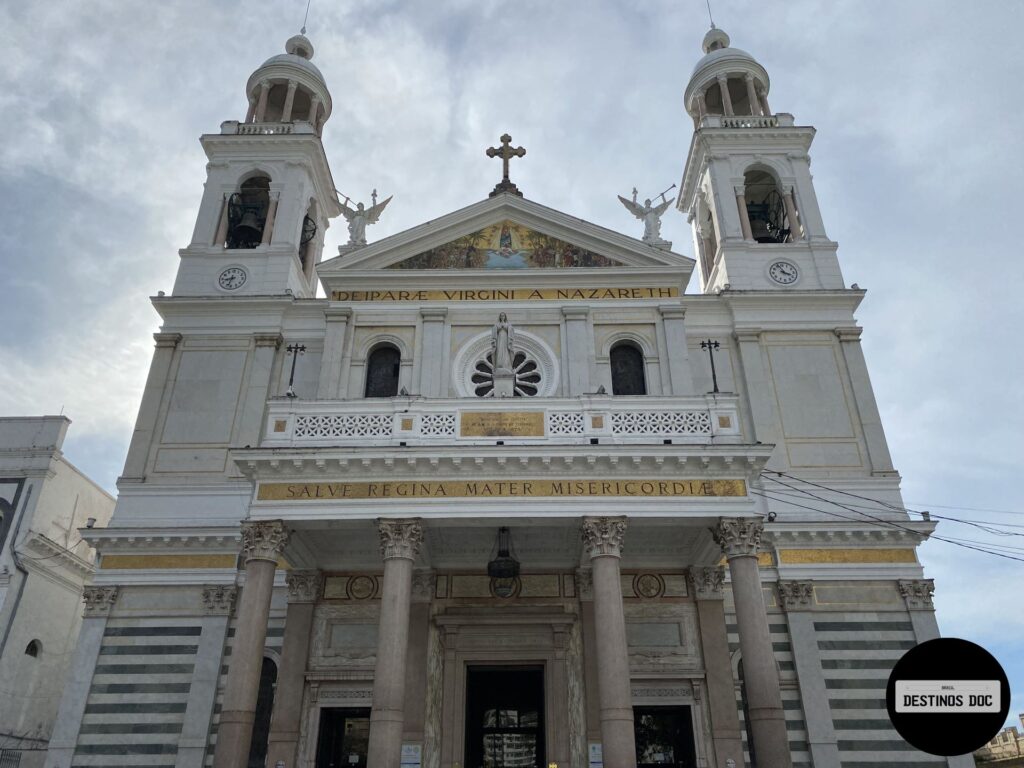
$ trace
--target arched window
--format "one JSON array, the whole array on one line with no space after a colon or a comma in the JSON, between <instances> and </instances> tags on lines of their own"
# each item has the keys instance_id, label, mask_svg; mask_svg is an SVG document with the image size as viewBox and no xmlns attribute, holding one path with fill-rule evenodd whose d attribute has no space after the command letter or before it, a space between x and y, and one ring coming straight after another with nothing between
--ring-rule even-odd
<instances>
[{"instance_id":1,"label":"arched window","mask_svg":"<svg viewBox=\"0 0 1024 768\"><path fill-rule=\"evenodd\" d=\"M759 243L780 243L791 242L793 228L788 216L788 208L775 179L771 174L763 170L751 169L744 174L744 196L746 203L746 210L753 239Z\"/></svg>"},{"instance_id":2,"label":"arched window","mask_svg":"<svg viewBox=\"0 0 1024 768\"><path fill-rule=\"evenodd\" d=\"M398 394L399 378L401 355L398 349L390 345L382 345L375 348L367 358L365 397L393 397Z\"/></svg>"},{"instance_id":3,"label":"arched window","mask_svg":"<svg viewBox=\"0 0 1024 768\"><path fill-rule=\"evenodd\" d=\"M277 666L272 659L264 657L262 663L255 714L249 752L248 768L264 768L268 749L269 731L277 673Z\"/></svg>"},{"instance_id":4,"label":"arched window","mask_svg":"<svg viewBox=\"0 0 1024 768\"><path fill-rule=\"evenodd\" d=\"M38 658L41 652L41 644L39 640L33 639L27 646L25 650L25 654L34 658Z\"/></svg>"},{"instance_id":5,"label":"arched window","mask_svg":"<svg viewBox=\"0 0 1024 768\"><path fill-rule=\"evenodd\" d=\"M617 395L643 395L647 394L645 378L643 353L639 348L628 342L615 344L610 351L610 362L612 382L612 394Z\"/></svg>"},{"instance_id":6,"label":"arched window","mask_svg":"<svg viewBox=\"0 0 1024 768\"><path fill-rule=\"evenodd\" d=\"M268 214L270 198L269 192L271 179L259 174L244 181L238 191L229 197L227 213L227 233L225 246L230 249L250 249L261 245Z\"/></svg>"}]
</instances>

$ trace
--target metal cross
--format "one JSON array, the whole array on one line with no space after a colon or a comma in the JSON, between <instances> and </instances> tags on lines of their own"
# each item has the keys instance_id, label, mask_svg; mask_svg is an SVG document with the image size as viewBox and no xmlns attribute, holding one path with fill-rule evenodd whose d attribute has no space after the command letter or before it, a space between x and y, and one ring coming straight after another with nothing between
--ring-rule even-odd
<instances>
[{"instance_id":1,"label":"metal cross","mask_svg":"<svg viewBox=\"0 0 1024 768\"><path fill-rule=\"evenodd\" d=\"M287 397L293 398L297 397L293 387L297 358L300 354L304 354L306 350L306 345L294 344L286 346L286 351L292 354L293 358L291 368L288 387L285 393Z\"/></svg>"},{"instance_id":2,"label":"metal cross","mask_svg":"<svg viewBox=\"0 0 1024 768\"><path fill-rule=\"evenodd\" d=\"M503 161L503 179L489 195L492 197L502 192L506 192L522 196L516 185L511 182L509 176L509 160L514 157L523 157L527 151L521 146L517 148L511 148L511 136L507 133L500 136L501 146L497 148L493 147L486 150L486 155L491 158L501 157Z\"/></svg>"},{"instance_id":3,"label":"metal cross","mask_svg":"<svg viewBox=\"0 0 1024 768\"><path fill-rule=\"evenodd\" d=\"M709 339L701 342L700 341L701 349L708 351L710 361L713 384L713 393L719 393L717 378L714 360L714 351L717 351L720 347L720 342Z\"/></svg>"}]
</instances>

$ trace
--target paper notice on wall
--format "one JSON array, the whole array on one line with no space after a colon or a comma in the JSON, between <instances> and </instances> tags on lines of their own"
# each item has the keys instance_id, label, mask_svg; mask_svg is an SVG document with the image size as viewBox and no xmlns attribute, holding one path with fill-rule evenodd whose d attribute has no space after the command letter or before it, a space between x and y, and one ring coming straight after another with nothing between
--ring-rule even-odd
<instances>
[{"instance_id":1,"label":"paper notice on wall","mask_svg":"<svg viewBox=\"0 0 1024 768\"><path fill-rule=\"evenodd\" d=\"M401 750L401 768L420 768L422 760L422 745L418 744L403 744Z\"/></svg>"},{"instance_id":2,"label":"paper notice on wall","mask_svg":"<svg viewBox=\"0 0 1024 768\"><path fill-rule=\"evenodd\" d=\"M603 768L603 747L601 742L591 742L589 745L589 764L590 768Z\"/></svg>"}]
</instances>

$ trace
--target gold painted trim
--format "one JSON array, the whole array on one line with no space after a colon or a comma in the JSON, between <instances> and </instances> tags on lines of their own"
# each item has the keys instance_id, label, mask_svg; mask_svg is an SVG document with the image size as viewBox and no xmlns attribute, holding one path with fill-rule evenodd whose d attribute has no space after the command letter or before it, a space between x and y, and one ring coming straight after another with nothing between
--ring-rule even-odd
<instances>
[{"instance_id":1,"label":"gold painted trim","mask_svg":"<svg viewBox=\"0 0 1024 768\"><path fill-rule=\"evenodd\" d=\"M516 498L529 497L560 498L587 497L746 497L746 481L735 479L692 480L650 480L646 479L605 481L529 479L521 480L442 481L438 482L403 481L317 483L260 483L257 493L257 501L283 501L296 502L418 498Z\"/></svg>"},{"instance_id":2,"label":"gold painted trim","mask_svg":"<svg viewBox=\"0 0 1024 768\"><path fill-rule=\"evenodd\" d=\"M545 437L544 411L466 411L461 414L460 425L460 436L467 437L504 436L531 437Z\"/></svg>"},{"instance_id":3,"label":"gold painted trim","mask_svg":"<svg viewBox=\"0 0 1024 768\"><path fill-rule=\"evenodd\" d=\"M760 551L757 556L759 567L772 567L776 564L772 553L768 551ZM727 565L727 558L723 555L718 564L723 566Z\"/></svg>"},{"instance_id":4,"label":"gold painted trim","mask_svg":"<svg viewBox=\"0 0 1024 768\"><path fill-rule=\"evenodd\" d=\"M110 554L101 556L99 568L103 570L142 570L165 569L236 569L237 556L232 554L124 555Z\"/></svg>"},{"instance_id":5,"label":"gold painted trim","mask_svg":"<svg viewBox=\"0 0 1024 768\"><path fill-rule=\"evenodd\" d=\"M780 563L786 565L811 564L864 564L887 563L918 563L914 548L901 548L879 549L873 548L853 549L825 548L823 549L779 549Z\"/></svg>"},{"instance_id":6,"label":"gold painted trim","mask_svg":"<svg viewBox=\"0 0 1024 768\"><path fill-rule=\"evenodd\" d=\"M494 289L420 290L372 290L332 291L331 301L368 302L429 302L433 301L458 302L555 300L619 300L676 298L680 296L678 287L650 286L632 287L597 287L570 289L542 288L538 289L520 288Z\"/></svg>"}]
</instances>

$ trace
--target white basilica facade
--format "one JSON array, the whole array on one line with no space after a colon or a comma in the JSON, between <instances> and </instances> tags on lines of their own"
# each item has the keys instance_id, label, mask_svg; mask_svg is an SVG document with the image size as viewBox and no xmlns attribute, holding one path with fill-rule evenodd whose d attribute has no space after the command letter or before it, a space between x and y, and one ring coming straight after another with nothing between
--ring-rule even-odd
<instances>
[{"instance_id":1,"label":"white basilica facade","mask_svg":"<svg viewBox=\"0 0 1024 768\"><path fill-rule=\"evenodd\" d=\"M388 202L340 203L320 138L333 104L309 41L300 35L255 71L247 84L248 115L202 137L209 171L191 243L183 249L173 292L152 299L163 320L110 526L82 533L99 555L46 766L364 768L699 768L858 768L974 765L969 758L934 758L911 749L888 724L883 695L890 668L905 650L937 635L931 590L915 552L934 527L905 515L853 315L865 292L845 284L815 196L807 155L815 130L769 108L765 68L713 28L684 94L695 128L675 207L694 224L696 261L672 251L659 235L660 201L622 200L645 224L640 241L524 198L509 179L510 137L492 151L505 165L504 180L483 201L369 245L365 233ZM322 260L323 232L340 213L348 219L350 241L336 258Z\"/></svg>"}]
</instances>

